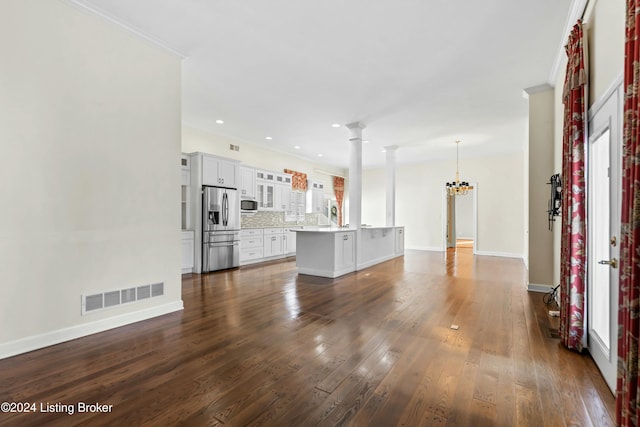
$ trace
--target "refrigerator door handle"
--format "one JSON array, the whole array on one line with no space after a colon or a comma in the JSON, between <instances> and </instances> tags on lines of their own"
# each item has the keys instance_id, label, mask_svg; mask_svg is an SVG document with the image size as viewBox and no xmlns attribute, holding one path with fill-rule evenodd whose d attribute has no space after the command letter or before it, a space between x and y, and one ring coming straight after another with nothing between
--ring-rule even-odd
<instances>
[{"instance_id":1,"label":"refrigerator door handle","mask_svg":"<svg viewBox=\"0 0 640 427\"><path fill-rule=\"evenodd\" d=\"M226 214L226 193L223 193L222 198L222 213L221 211L222 219L222 225L225 226L227 225Z\"/></svg>"},{"instance_id":2,"label":"refrigerator door handle","mask_svg":"<svg viewBox=\"0 0 640 427\"><path fill-rule=\"evenodd\" d=\"M224 226L228 226L229 214L229 204L228 195L225 191L224 195L225 205L224 204L225 219Z\"/></svg>"}]
</instances>

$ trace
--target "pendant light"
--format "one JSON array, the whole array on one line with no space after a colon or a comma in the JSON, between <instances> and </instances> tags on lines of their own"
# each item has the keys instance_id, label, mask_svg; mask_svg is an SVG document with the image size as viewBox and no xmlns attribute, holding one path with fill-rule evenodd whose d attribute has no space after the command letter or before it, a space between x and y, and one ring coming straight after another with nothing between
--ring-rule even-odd
<instances>
[{"instance_id":1,"label":"pendant light","mask_svg":"<svg viewBox=\"0 0 640 427\"><path fill-rule=\"evenodd\" d=\"M460 142L458 139L456 142L456 170L455 181L446 183L447 194L451 196L458 195L465 195L474 188L468 184L470 183L464 181L460 181L459 176L459 146Z\"/></svg>"}]
</instances>

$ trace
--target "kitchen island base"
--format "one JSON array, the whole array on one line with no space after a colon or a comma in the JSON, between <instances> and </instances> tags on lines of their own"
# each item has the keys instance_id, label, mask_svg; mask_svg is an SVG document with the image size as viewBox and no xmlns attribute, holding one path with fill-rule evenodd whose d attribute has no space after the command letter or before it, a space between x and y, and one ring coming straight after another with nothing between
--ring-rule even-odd
<instances>
[{"instance_id":1,"label":"kitchen island base","mask_svg":"<svg viewBox=\"0 0 640 427\"><path fill-rule=\"evenodd\" d=\"M296 230L296 264L299 274L303 274L330 278L334 278L378 264L404 254L404 227L376 227L360 229L360 249L357 248L357 230L338 228L307 230Z\"/></svg>"}]
</instances>

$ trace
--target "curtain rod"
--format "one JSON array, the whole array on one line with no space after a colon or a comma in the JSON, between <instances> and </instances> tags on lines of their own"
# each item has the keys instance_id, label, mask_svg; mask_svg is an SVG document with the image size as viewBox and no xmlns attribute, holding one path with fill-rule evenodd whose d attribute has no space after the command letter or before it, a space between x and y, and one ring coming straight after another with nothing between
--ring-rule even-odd
<instances>
[{"instance_id":1,"label":"curtain rod","mask_svg":"<svg viewBox=\"0 0 640 427\"><path fill-rule=\"evenodd\" d=\"M338 174L326 171L319 169L314 169L314 173L315 172L332 176L340 177L341 178L346 179L346 177Z\"/></svg>"}]
</instances>

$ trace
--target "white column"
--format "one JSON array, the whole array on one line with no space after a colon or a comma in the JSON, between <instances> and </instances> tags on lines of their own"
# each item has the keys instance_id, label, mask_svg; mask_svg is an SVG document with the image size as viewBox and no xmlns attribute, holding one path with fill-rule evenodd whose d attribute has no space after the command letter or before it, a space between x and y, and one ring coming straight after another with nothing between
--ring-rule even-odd
<instances>
[{"instance_id":1,"label":"white column","mask_svg":"<svg viewBox=\"0 0 640 427\"><path fill-rule=\"evenodd\" d=\"M385 146L386 154L386 171L385 169L386 179L386 226L395 226L395 190L396 186L395 182L396 172L396 151L399 146L394 145L390 146Z\"/></svg>"},{"instance_id":2,"label":"white column","mask_svg":"<svg viewBox=\"0 0 640 427\"><path fill-rule=\"evenodd\" d=\"M366 127L361 123L356 122L345 125L350 130L349 144L349 182L349 227L359 230L361 227L361 209L362 187L362 130Z\"/></svg>"}]
</instances>

